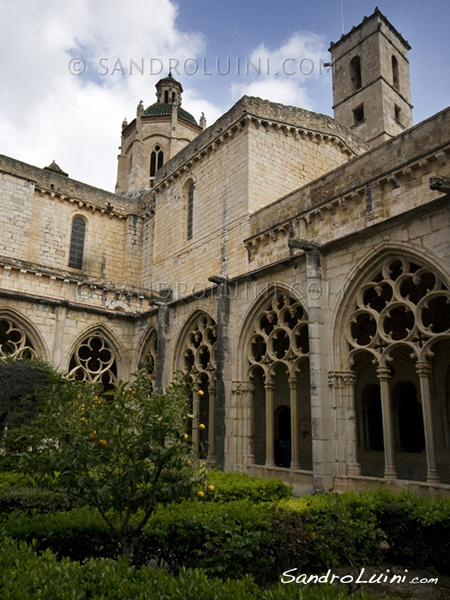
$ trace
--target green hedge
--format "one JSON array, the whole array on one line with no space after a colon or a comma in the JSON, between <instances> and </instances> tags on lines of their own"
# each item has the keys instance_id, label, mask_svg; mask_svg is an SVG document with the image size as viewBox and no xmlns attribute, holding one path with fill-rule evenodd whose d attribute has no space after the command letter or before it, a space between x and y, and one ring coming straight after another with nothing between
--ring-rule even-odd
<instances>
[{"instance_id":1,"label":"green hedge","mask_svg":"<svg viewBox=\"0 0 450 600\"><path fill-rule=\"evenodd\" d=\"M135 565L155 561L175 574L183 567L201 567L209 576L239 578L250 573L258 583L273 582L291 565L309 573L319 572L338 565L375 564L387 560L401 565L435 569L443 573L450 573L450 499L431 500L407 494L397 495L383 489L377 492L320 495L279 501L275 505L268 502L257 504L247 500L223 502L186 501L178 504L159 507L146 526L136 549ZM28 543L35 539L38 550L52 549L59 557L68 556L75 560L85 561L91 557L118 558L118 546L99 516L91 509L84 508L65 512L29 515L18 512L11 514L2 525L3 534ZM382 551L381 542L385 542L387 549Z\"/></svg>"},{"instance_id":2,"label":"green hedge","mask_svg":"<svg viewBox=\"0 0 450 600\"><path fill-rule=\"evenodd\" d=\"M43 513L74 509L74 502L64 493L41 489L35 486L34 479L29 475L15 471L5 471L0 473L0 519L4 519L9 513L16 510L28 513L35 511Z\"/></svg>"},{"instance_id":3,"label":"green hedge","mask_svg":"<svg viewBox=\"0 0 450 600\"><path fill-rule=\"evenodd\" d=\"M403 494L398 498L392 498L386 501L380 511L379 518L380 526L385 533L386 539L389 545L385 553L386 559L401 565L423 568L428 568L432 567L444 574L450 574L450 498L421 498L408 494Z\"/></svg>"},{"instance_id":4,"label":"green hedge","mask_svg":"<svg viewBox=\"0 0 450 600\"><path fill-rule=\"evenodd\" d=\"M280 583L274 590L262 590L256 586L250 577L235 581L231 580L224 581L210 578L201 570L182 569L176 577L163 570L156 570L146 567L137 570L129 566L123 561L90 561L84 565L65 559L60 561L49 551L39 555L24 543L19 544L7 538L0 541L0 590L2 600L82 600L89 598L96 600L117 600L121 598L129 600L199 600L304 600L343 600L348 597L347 592L338 592L334 586L321 586L301 587L296 584L284 585ZM356 600L374 600L371 596L364 593L351 595Z\"/></svg>"},{"instance_id":5,"label":"green hedge","mask_svg":"<svg viewBox=\"0 0 450 600\"><path fill-rule=\"evenodd\" d=\"M360 559L363 555L367 557L374 547L372 543L374 535L386 543L381 559L402 565L426 569L433 568L444 574L450 573L450 498L437 498L421 497L408 492L396 494L383 485L378 490L359 493L353 492L303 497L280 502L280 508L302 515L307 520L312 519L317 521L316 530L321 532L320 539L324 541L323 534L326 529L320 523L325 525L329 518L336 518L336 531L329 540L334 542L339 530L343 524L346 531L344 535L349 557ZM379 554L378 547L373 556L375 562Z\"/></svg>"},{"instance_id":6,"label":"green hedge","mask_svg":"<svg viewBox=\"0 0 450 600\"><path fill-rule=\"evenodd\" d=\"M15 470L7 470L3 471L0 471L0 490L13 486L18 487L34 487L34 481L32 477L27 474L21 473Z\"/></svg>"},{"instance_id":7,"label":"green hedge","mask_svg":"<svg viewBox=\"0 0 450 600\"><path fill-rule=\"evenodd\" d=\"M94 509L80 508L65 512L27 514L17 511L10 514L5 522L1 525L0 534L30 543L34 540L36 549L40 551L51 550L60 558L68 557L72 560L85 561L90 558L102 557L107 558L119 558L118 543L111 536L101 516Z\"/></svg>"},{"instance_id":8,"label":"green hedge","mask_svg":"<svg viewBox=\"0 0 450 600\"><path fill-rule=\"evenodd\" d=\"M249 573L259 582L277 579L278 574L273 571L274 562L272 540L270 529L271 506L266 504L256 504L246 500L224 503L187 502L158 509L149 522L145 529L137 550L137 563L146 563L151 560L157 560L160 565L165 566L175 573L182 567L201 568L210 576L240 578Z\"/></svg>"},{"instance_id":9,"label":"green hedge","mask_svg":"<svg viewBox=\"0 0 450 600\"><path fill-rule=\"evenodd\" d=\"M215 488L215 492L206 494L207 500L220 501L233 501L246 499L256 502L274 502L281 499L292 497L292 486L289 486L276 479L265 479L249 475L239 472L224 472L214 469L208 470L207 485L213 484Z\"/></svg>"},{"instance_id":10,"label":"green hedge","mask_svg":"<svg viewBox=\"0 0 450 600\"><path fill-rule=\"evenodd\" d=\"M25 513L30 513L37 510L41 513L49 513L62 510L70 510L74 506L66 494L54 492L33 487L10 487L8 488L0 488L0 518L1 518L13 511L19 510Z\"/></svg>"}]
</instances>

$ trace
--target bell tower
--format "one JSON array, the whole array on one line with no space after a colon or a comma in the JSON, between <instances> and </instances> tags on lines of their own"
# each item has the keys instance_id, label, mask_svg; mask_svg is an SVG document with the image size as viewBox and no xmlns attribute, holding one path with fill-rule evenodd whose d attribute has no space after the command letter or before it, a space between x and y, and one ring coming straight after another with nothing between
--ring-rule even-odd
<instances>
[{"instance_id":1,"label":"bell tower","mask_svg":"<svg viewBox=\"0 0 450 600\"><path fill-rule=\"evenodd\" d=\"M358 136L372 145L376 145L399 134L405 129L412 126L412 112L408 54L410 47L408 43L380 11L376 8L373 14L349 32L341 37L339 41L330 45L330 49L332 61L334 114L335 120L351 129Z\"/></svg>"},{"instance_id":2,"label":"bell tower","mask_svg":"<svg viewBox=\"0 0 450 600\"><path fill-rule=\"evenodd\" d=\"M159 80L156 85L156 102L145 108L143 102L139 102L136 112L136 118L129 124L125 119L122 124L122 133L117 175L116 193L131 193L153 187L156 172L169 160L202 132L206 125L203 118L199 125L193 115L182 108L182 85L169 73L168 77Z\"/></svg>"},{"instance_id":3,"label":"bell tower","mask_svg":"<svg viewBox=\"0 0 450 600\"><path fill-rule=\"evenodd\" d=\"M172 77L171 73L170 71L168 77L160 80L156 85L156 89L157 103L162 104L174 104L181 105L181 100L182 88L181 84Z\"/></svg>"}]
</instances>

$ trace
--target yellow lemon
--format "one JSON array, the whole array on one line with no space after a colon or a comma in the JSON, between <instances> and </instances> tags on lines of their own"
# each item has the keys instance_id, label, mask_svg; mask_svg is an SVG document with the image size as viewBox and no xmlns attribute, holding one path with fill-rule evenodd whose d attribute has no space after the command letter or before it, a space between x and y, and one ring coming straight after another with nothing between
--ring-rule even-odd
<instances>
[{"instance_id":1,"label":"yellow lemon","mask_svg":"<svg viewBox=\"0 0 450 600\"><path fill-rule=\"evenodd\" d=\"M99 445L102 447L106 447L107 445L107 441L103 439L100 439L99 441Z\"/></svg>"},{"instance_id":2,"label":"yellow lemon","mask_svg":"<svg viewBox=\"0 0 450 600\"><path fill-rule=\"evenodd\" d=\"M198 395L203 396L204 394L205 393L201 390L198 390Z\"/></svg>"},{"instance_id":3,"label":"yellow lemon","mask_svg":"<svg viewBox=\"0 0 450 600\"><path fill-rule=\"evenodd\" d=\"M185 440L188 440L189 438L188 434L185 433L183 436L184 441Z\"/></svg>"},{"instance_id":4,"label":"yellow lemon","mask_svg":"<svg viewBox=\"0 0 450 600\"><path fill-rule=\"evenodd\" d=\"M215 486L213 485L209 485L207 489L208 491L213 492L215 491Z\"/></svg>"},{"instance_id":5,"label":"yellow lemon","mask_svg":"<svg viewBox=\"0 0 450 600\"><path fill-rule=\"evenodd\" d=\"M98 437L96 433L94 432L88 435L89 442L90 441L95 441L97 438Z\"/></svg>"},{"instance_id":6,"label":"yellow lemon","mask_svg":"<svg viewBox=\"0 0 450 600\"><path fill-rule=\"evenodd\" d=\"M192 465L191 461L189 460L188 459L185 463L186 468L187 467L191 467Z\"/></svg>"},{"instance_id":7,"label":"yellow lemon","mask_svg":"<svg viewBox=\"0 0 450 600\"><path fill-rule=\"evenodd\" d=\"M200 425L199 423L199 429L203 430L205 429L205 425L201 423Z\"/></svg>"},{"instance_id":8,"label":"yellow lemon","mask_svg":"<svg viewBox=\"0 0 450 600\"><path fill-rule=\"evenodd\" d=\"M201 499L205 497L205 495L203 491L199 491L198 493L197 491L197 496L200 500Z\"/></svg>"}]
</instances>

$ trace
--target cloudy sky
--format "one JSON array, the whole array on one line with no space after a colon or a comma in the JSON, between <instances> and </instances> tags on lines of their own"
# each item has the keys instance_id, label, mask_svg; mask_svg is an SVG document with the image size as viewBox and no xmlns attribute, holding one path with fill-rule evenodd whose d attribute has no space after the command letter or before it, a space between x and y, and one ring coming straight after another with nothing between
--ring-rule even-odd
<instances>
[{"instance_id":1,"label":"cloudy sky","mask_svg":"<svg viewBox=\"0 0 450 600\"><path fill-rule=\"evenodd\" d=\"M321 65L329 60L328 43L338 40L342 33L341 0L226 0L136 0L132 2L103 0L0 0L0 48L2 59L0 93L0 153L42 167L54 160L73 178L113 191L122 119L133 120L140 99L146 107L155 101L155 83L172 68L172 73L184 85L183 106L198 119L203 111L209 125L246 93L332 115L331 74ZM411 45L410 59L414 123L418 122L447 107L450 97L450 0L378 0L378 7ZM342 0L345 33L374 11L376 0Z\"/></svg>"}]
</instances>

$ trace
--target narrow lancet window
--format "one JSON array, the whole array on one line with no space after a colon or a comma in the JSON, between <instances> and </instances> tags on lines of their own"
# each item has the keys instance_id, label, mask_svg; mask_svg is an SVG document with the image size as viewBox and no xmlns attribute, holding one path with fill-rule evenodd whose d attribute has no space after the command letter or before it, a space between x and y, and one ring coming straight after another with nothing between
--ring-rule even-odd
<instances>
[{"instance_id":1,"label":"narrow lancet window","mask_svg":"<svg viewBox=\"0 0 450 600\"><path fill-rule=\"evenodd\" d=\"M162 167L164 162L164 155L163 151L159 145L157 145L151 154L150 161L150 177L154 177L156 171Z\"/></svg>"},{"instance_id":2,"label":"narrow lancet window","mask_svg":"<svg viewBox=\"0 0 450 600\"><path fill-rule=\"evenodd\" d=\"M69 267L81 270L83 265L83 257L86 225L84 219L80 217L77 217L73 220L72 227L69 260Z\"/></svg>"},{"instance_id":3,"label":"narrow lancet window","mask_svg":"<svg viewBox=\"0 0 450 600\"><path fill-rule=\"evenodd\" d=\"M398 62L397 58L394 56L392 56L392 68L393 86L399 91L400 91L399 84L399 79Z\"/></svg>"},{"instance_id":4,"label":"narrow lancet window","mask_svg":"<svg viewBox=\"0 0 450 600\"><path fill-rule=\"evenodd\" d=\"M360 56L354 56L350 62L350 74L352 83L353 91L358 91L362 86L361 65Z\"/></svg>"},{"instance_id":5,"label":"narrow lancet window","mask_svg":"<svg viewBox=\"0 0 450 600\"><path fill-rule=\"evenodd\" d=\"M194 186L195 185L191 184L188 190L187 203L187 239L189 240L193 238L193 227L194 205Z\"/></svg>"}]
</instances>

